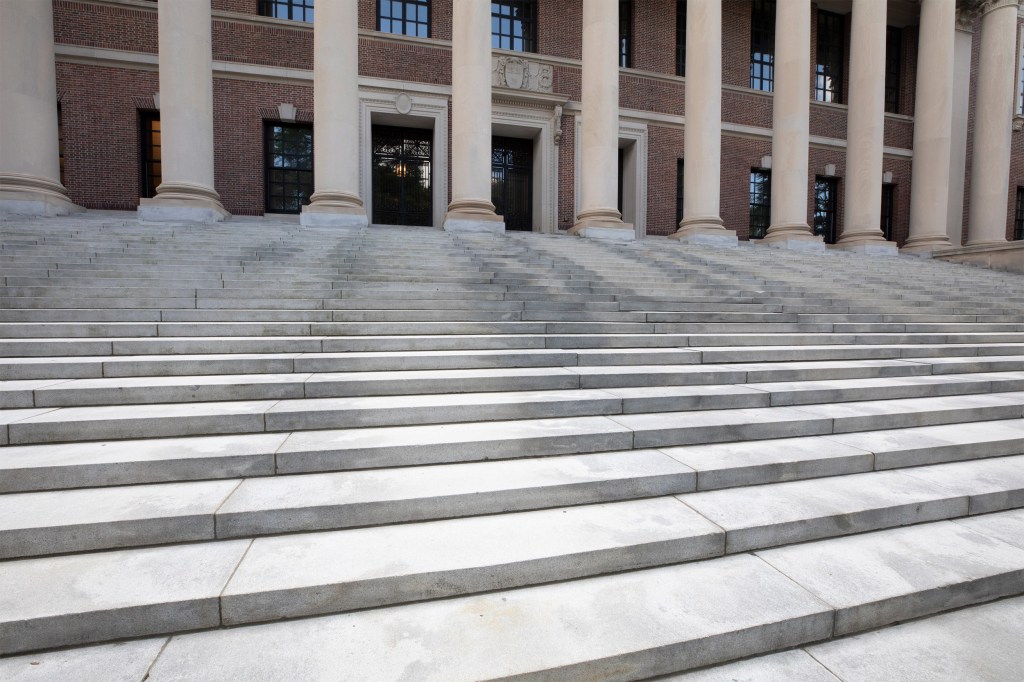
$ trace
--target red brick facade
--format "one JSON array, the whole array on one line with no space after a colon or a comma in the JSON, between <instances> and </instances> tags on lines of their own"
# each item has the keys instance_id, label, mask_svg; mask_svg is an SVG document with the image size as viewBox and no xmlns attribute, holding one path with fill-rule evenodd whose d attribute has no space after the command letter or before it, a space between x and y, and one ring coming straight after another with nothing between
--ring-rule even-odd
<instances>
[{"instance_id":1,"label":"red brick facade","mask_svg":"<svg viewBox=\"0 0 1024 682\"><path fill-rule=\"evenodd\" d=\"M87 207L129 209L137 206L139 190L139 110L149 108L158 89L156 5L137 0L54 0L54 21L68 191L74 201ZM308 117L312 110L312 25L257 17L258 0L213 0L213 55L215 62L299 70L284 72L265 68L255 76L215 67L214 102L217 188L227 209L237 215L263 214L263 124L280 103L291 103ZM638 0L634 3L632 68L620 73L620 103L630 117L647 126L647 233L668 234L676 228L676 169L683 152L684 79L676 77L676 0ZM726 225L745 239L749 220L749 174L771 153L772 95L748 89L752 7L749 0L723 0L723 119L721 213ZM360 74L367 77L442 86L451 85L452 0L433 0L430 39L377 35L377 0L359 0ZM579 102L581 86L582 0L537 0L537 60L552 64L554 93L567 102ZM810 113L811 145L808 184L808 220L813 216L813 179L828 164L835 164L839 190L838 219L842 226L845 162L846 106L811 102ZM899 113L886 118L885 143L887 150L911 150L918 29L910 25L902 30ZM557 150L558 174L557 225L564 230L574 221L574 176L575 116L567 112L562 118L562 138ZM887 153L883 164L896 185L895 238L902 244L908 229L911 164L908 154ZM1016 186L1024 186L1024 132L1014 132L1006 231L1011 237ZM84 56L68 47L98 49L104 56ZM107 51L138 53L138 58L114 59ZM816 22L812 12L811 60L814 64ZM846 59L849 55L849 21L847 17Z\"/></svg>"}]
</instances>

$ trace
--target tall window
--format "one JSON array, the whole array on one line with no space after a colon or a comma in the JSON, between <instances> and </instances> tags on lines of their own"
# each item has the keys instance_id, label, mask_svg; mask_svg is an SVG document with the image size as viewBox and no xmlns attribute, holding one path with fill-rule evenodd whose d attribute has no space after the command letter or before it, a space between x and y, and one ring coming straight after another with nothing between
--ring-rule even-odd
<instances>
[{"instance_id":1,"label":"tall window","mask_svg":"<svg viewBox=\"0 0 1024 682\"><path fill-rule=\"evenodd\" d=\"M620 67L627 68L632 67L632 32L633 4L632 0L621 0L619 4L619 59Z\"/></svg>"},{"instance_id":2,"label":"tall window","mask_svg":"<svg viewBox=\"0 0 1024 682\"><path fill-rule=\"evenodd\" d=\"M687 4L687 0L677 0L676 7L676 76L685 76L686 54L686 24Z\"/></svg>"},{"instance_id":3,"label":"tall window","mask_svg":"<svg viewBox=\"0 0 1024 682\"><path fill-rule=\"evenodd\" d=\"M314 0L259 0L259 14L275 18L309 22L313 22L313 10Z\"/></svg>"},{"instance_id":4,"label":"tall window","mask_svg":"<svg viewBox=\"0 0 1024 682\"><path fill-rule=\"evenodd\" d=\"M65 150L64 131L62 109L60 102L57 102L58 135L59 169L59 179L61 184L66 188L65 155Z\"/></svg>"},{"instance_id":5,"label":"tall window","mask_svg":"<svg viewBox=\"0 0 1024 682\"><path fill-rule=\"evenodd\" d=\"M893 241L894 230L895 192L895 184L883 184L881 198L881 214L880 227L886 241Z\"/></svg>"},{"instance_id":6,"label":"tall window","mask_svg":"<svg viewBox=\"0 0 1024 682\"><path fill-rule=\"evenodd\" d=\"M156 196L156 190L162 181L160 113L156 111L140 111L140 197L151 198Z\"/></svg>"},{"instance_id":7,"label":"tall window","mask_svg":"<svg viewBox=\"0 0 1024 682\"><path fill-rule=\"evenodd\" d=\"M430 0L378 0L378 13L377 30L388 33L420 37L430 37Z\"/></svg>"},{"instance_id":8,"label":"tall window","mask_svg":"<svg viewBox=\"0 0 1024 682\"><path fill-rule=\"evenodd\" d=\"M815 97L817 101L839 103L842 97L843 63L845 40L845 21L842 15L818 10L817 16L817 42L815 76Z\"/></svg>"},{"instance_id":9,"label":"tall window","mask_svg":"<svg viewBox=\"0 0 1024 682\"><path fill-rule=\"evenodd\" d=\"M775 0L754 0L752 5L751 32L750 88L769 92L773 91L776 4Z\"/></svg>"},{"instance_id":10,"label":"tall window","mask_svg":"<svg viewBox=\"0 0 1024 682\"><path fill-rule=\"evenodd\" d=\"M759 239L764 237L770 225L771 211L771 175L769 170L759 169L752 169L750 175L750 208L749 239Z\"/></svg>"},{"instance_id":11,"label":"tall window","mask_svg":"<svg viewBox=\"0 0 1024 682\"><path fill-rule=\"evenodd\" d=\"M676 225L677 227L683 218L684 180L684 159L677 159L677 166L676 191Z\"/></svg>"},{"instance_id":12,"label":"tall window","mask_svg":"<svg viewBox=\"0 0 1024 682\"><path fill-rule=\"evenodd\" d=\"M536 0L502 0L491 3L492 25L492 48L524 52L536 52Z\"/></svg>"},{"instance_id":13,"label":"tall window","mask_svg":"<svg viewBox=\"0 0 1024 682\"><path fill-rule=\"evenodd\" d=\"M837 237L836 231L837 187L837 182L836 178L817 176L815 182L814 234L823 236L826 243L835 244Z\"/></svg>"},{"instance_id":14,"label":"tall window","mask_svg":"<svg viewBox=\"0 0 1024 682\"><path fill-rule=\"evenodd\" d=\"M894 27L887 27L885 63L885 111L891 113L898 113L899 104L902 40L902 29Z\"/></svg>"},{"instance_id":15,"label":"tall window","mask_svg":"<svg viewBox=\"0 0 1024 682\"><path fill-rule=\"evenodd\" d=\"M1020 76L1018 84L1017 114L1024 117L1024 27L1022 27L1020 31L1020 36L1018 41L1020 45Z\"/></svg>"},{"instance_id":16,"label":"tall window","mask_svg":"<svg viewBox=\"0 0 1024 682\"><path fill-rule=\"evenodd\" d=\"M308 203L313 190L313 128L307 124L268 122L265 126L265 209L267 213L299 213L303 205Z\"/></svg>"},{"instance_id":17,"label":"tall window","mask_svg":"<svg viewBox=\"0 0 1024 682\"><path fill-rule=\"evenodd\" d=\"M1016 194L1016 205L1014 229L1014 240L1024 240L1024 187L1018 186Z\"/></svg>"}]
</instances>

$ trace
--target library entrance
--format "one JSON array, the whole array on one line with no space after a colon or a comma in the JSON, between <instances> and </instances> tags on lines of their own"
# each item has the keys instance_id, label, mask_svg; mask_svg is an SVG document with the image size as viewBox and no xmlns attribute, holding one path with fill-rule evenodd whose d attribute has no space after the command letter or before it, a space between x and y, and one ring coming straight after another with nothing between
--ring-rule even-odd
<instances>
[{"instance_id":1,"label":"library entrance","mask_svg":"<svg viewBox=\"0 0 1024 682\"><path fill-rule=\"evenodd\" d=\"M432 157L433 130L380 125L373 125L372 133L372 223L382 225L432 226L433 220Z\"/></svg>"}]
</instances>

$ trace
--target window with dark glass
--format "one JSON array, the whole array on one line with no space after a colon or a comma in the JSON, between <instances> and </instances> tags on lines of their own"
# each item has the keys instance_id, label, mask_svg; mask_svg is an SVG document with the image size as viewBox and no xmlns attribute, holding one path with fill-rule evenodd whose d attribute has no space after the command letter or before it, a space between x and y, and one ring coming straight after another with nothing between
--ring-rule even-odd
<instances>
[{"instance_id":1,"label":"window with dark glass","mask_svg":"<svg viewBox=\"0 0 1024 682\"><path fill-rule=\"evenodd\" d=\"M259 0L259 15L282 19L309 22L313 22L313 10L314 0Z\"/></svg>"},{"instance_id":2,"label":"window with dark glass","mask_svg":"<svg viewBox=\"0 0 1024 682\"><path fill-rule=\"evenodd\" d=\"M619 59L620 67L629 68L632 66L632 34L633 4L632 0L621 0L619 4Z\"/></svg>"},{"instance_id":3,"label":"window with dark glass","mask_svg":"<svg viewBox=\"0 0 1024 682\"><path fill-rule=\"evenodd\" d=\"M750 175L750 206L749 239L759 239L764 237L770 225L771 215L771 175L770 170L760 169L752 169Z\"/></svg>"},{"instance_id":4,"label":"window with dark glass","mask_svg":"<svg viewBox=\"0 0 1024 682\"><path fill-rule=\"evenodd\" d=\"M895 184L883 184L881 198L881 214L880 227L886 241L893 241L894 237L895 188Z\"/></svg>"},{"instance_id":5,"label":"window with dark glass","mask_svg":"<svg viewBox=\"0 0 1024 682\"><path fill-rule=\"evenodd\" d=\"M899 105L902 41L902 29L894 27L887 27L885 65L885 111L891 113L898 113Z\"/></svg>"},{"instance_id":6,"label":"window with dark glass","mask_svg":"<svg viewBox=\"0 0 1024 682\"><path fill-rule=\"evenodd\" d=\"M1020 60L1020 70L1019 89L1017 107L1017 111L1018 115L1024 116L1024 29L1022 29L1020 41L1021 45Z\"/></svg>"},{"instance_id":7,"label":"window with dark glass","mask_svg":"<svg viewBox=\"0 0 1024 682\"><path fill-rule=\"evenodd\" d=\"M61 184L66 187L65 158L65 150L64 133L62 109L61 105L58 101L57 106L58 134L59 168L59 179Z\"/></svg>"},{"instance_id":8,"label":"window with dark glass","mask_svg":"<svg viewBox=\"0 0 1024 682\"><path fill-rule=\"evenodd\" d=\"M677 159L677 166L676 189L676 225L678 226L683 217L683 210L684 206L683 202L684 194L684 159Z\"/></svg>"},{"instance_id":9,"label":"window with dark glass","mask_svg":"<svg viewBox=\"0 0 1024 682\"><path fill-rule=\"evenodd\" d=\"M685 76L686 53L686 22L687 4L686 0L677 0L676 7L676 75L681 76Z\"/></svg>"},{"instance_id":10,"label":"window with dark glass","mask_svg":"<svg viewBox=\"0 0 1024 682\"><path fill-rule=\"evenodd\" d=\"M524 52L536 52L536 0L503 0L491 3L492 27L492 48Z\"/></svg>"},{"instance_id":11,"label":"window with dark glass","mask_svg":"<svg viewBox=\"0 0 1024 682\"><path fill-rule=\"evenodd\" d=\"M419 37L430 37L430 0L378 0L378 14L377 29L382 32L396 34Z\"/></svg>"},{"instance_id":12,"label":"window with dark glass","mask_svg":"<svg viewBox=\"0 0 1024 682\"><path fill-rule=\"evenodd\" d=\"M1018 186L1016 194L1016 204L1014 230L1014 240L1024 240L1024 187Z\"/></svg>"},{"instance_id":13,"label":"window with dark glass","mask_svg":"<svg viewBox=\"0 0 1024 682\"><path fill-rule=\"evenodd\" d=\"M752 3L751 32L750 88L769 92L773 91L776 4L775 0L756 0Z\"/></svg>"},{"instance_id":14,"label":"window with dark glass","mask_svg":"<svg viewBox=\"0 0 1024 682\"><path fill-rule=\"evenodd\" d=\"M149 198L155 197L157 188L162 181L161 144L161 129L159 111L140 111L140 197Z\"/></svg>"},{"instance_id":15,"label":"window with dark glass","mask_svg":"<svg viewBox=\"0 0 1024 682\"><path fill-rule=\"evenodd\" d=\"M313 190L313 130L310 124L267 122L265 126L265 211L269 213L299 213L303 205L308 203Z\"/></svg>"},{"instance_id":16,"label":"window with dark glass","mask_svg":"<svg viewBox=\"0 0 1024 682\"><path fill-rule=\"evenodd\" d=\"M815 182L814 235L823 236L825 243L834 244L837 238L836 230L837 182L835 178L817 176Z\"/></svg>"},{"instance_id":17,"label":"window with dark glass","mask_svg":"<svg viewBox=\"0 0 1024 682\"><path fill-rule=\"evenodd\" d=\"M845 19L843 15L819 10L817 14L817 41L815 75L815 101L838 103L842 100L843 65L845 41Z\"/></svg>"}]
</instances>

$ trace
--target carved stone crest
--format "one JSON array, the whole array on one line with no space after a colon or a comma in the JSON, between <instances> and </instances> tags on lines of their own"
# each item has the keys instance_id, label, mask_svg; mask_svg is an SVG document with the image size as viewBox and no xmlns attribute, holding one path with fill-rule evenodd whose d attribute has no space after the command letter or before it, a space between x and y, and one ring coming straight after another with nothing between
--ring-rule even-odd
<instances>
[{"instance_id":1,"label":"carved stone crest","mask_svg":"<svg viewBox=\"0 0 1024 682\"><path fill-rule=\"evenodd\" d=\"M499 87L540 92L552 92L552 66L529 61L516 57L493 57L492 70L492 85Z\"/></svg>"}]
</instances>

